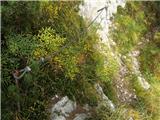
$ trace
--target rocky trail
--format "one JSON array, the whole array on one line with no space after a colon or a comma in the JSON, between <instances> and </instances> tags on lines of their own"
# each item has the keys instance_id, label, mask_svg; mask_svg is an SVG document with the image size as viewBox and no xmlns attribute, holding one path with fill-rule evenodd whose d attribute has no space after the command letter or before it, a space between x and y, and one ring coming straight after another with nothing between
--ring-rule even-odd
<instances>
[{"instance_id":1,"label":"rocky trail","mask_svg":"<svg viewBox=\"0 0 160 120\"><path fill-rule=\"evenodd\" d=\"M98 31L99 34L102 41L108 48L111 53L111 54L115 59L119 66L119 71L117 75L113 81L114 88L116 92L117 97L120 102L124 104L131 104L138 99L134 89L132 87L129 80L128 82L125 78L128 73L128 72L132 73L137 76L139 82L142 87L146 90L150 89L150 84L145 80L139 69L139 63L137 59L138 55L140 54L139 49L143 47L145 45L144 44L149 40L145 38L144 41L139 42L135 50L131 51L127 56L131 59L131 63L132 67L129 71L125 62L126 56L121 55L120 53L116 53L112 47L113 45L116 46L116 43L108 38L109 30L109 28L111 24L111 20L108 19L114 15L112 14L116 12L116 7L119 5L124 6L125 2L123 1L115 2L109 1L111 2L105 1L100 2L98 1L93 1L95 2L88 1L84 1L84 5L80 7L81 11L80 13L84 18L88 18L92 20L99 10L99 9L104 7L105 5L108 11L104 11L96 17L95 22L99 23L101 25L102 29ZM54 96L52 100L55 101L52 103L51 114L51 120L85 120L85 119L90 117L92 113L96 108L91 108L93 107L88 106L88 104L84 105L83 106L78 104L74 101L70 100L67 96L62 97L58 96ZM95 88L100 97L99 105L102 103L106 104L110 109L111 111L115 111L116 107L116 105L105 95L101 86L97 83L96 85L95 83ZM102 52L102 55L106 53L102 50L101 50L101 46L97 46L99 47ZM149 33L146 37L150 37ZM132 117L129 118L132 119Z\"/></svg>"}]
</instances>

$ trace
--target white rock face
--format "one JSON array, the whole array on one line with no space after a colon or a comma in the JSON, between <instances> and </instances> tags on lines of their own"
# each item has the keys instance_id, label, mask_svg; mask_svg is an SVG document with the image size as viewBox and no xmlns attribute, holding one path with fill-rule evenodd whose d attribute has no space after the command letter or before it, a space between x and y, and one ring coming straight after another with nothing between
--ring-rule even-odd
<instances>
[{"instance_id":1,"label":"white rock face","mask_svg":"<svg viewBox=\"0 0 160 120\"><path fill-rule=\"evenodd\" d=\"M115 59L120 66L121 66L122 63L120 58L118 54L113 50L111 46L116 46L116 44L113 40L108 38L109 34L109 27L115 27L112 24L112 20L111 22L110 18L113 18L113 14L117 12L117 7L120 6L124 7L125 5L125 0L84 0L84 5L82 6L80 6L80 15L81 15L85 18L91 20L89 21L93 21L96 18L95 22L100 24L101 28L101 29L98 30L98 34L99 34L101 40L100 41L105 44L107 49L108 49L110 53ZM101 53L105 55L106 50L105 52L102 48L101 50L101 46L98 46L99 51L101 51ZM97 18L95 17L98 16Z\"/></svg>"},{"instance_id":2,"label":"white rock face","mask_svg":"<svg viewBox=\"0 0 160 120\"><path fill-rule=\"evenodd\" d=\"M81 15L85 18L90 19L91 21L99 14L100 14L98 18L96 20L97 23L101 23L100 24L102 28L98 32L100 36L101 37L103 42L107 43L108 39L107 34L108 36L109 28L110 24L111 26L111 22L110 18L113 17L113 13L116 13L117 11L117 6L119 5L124 7L125 3L125 1L123 0L84 0L84 5L82 6L80 6L80 15ZM100 12L102 11L97 12L99 9L106 7L106 9L103 9L101 14ZM114 44L113 41L112 43Z\"/></svg>"},{"instance_id":3,"label":"white rock face","mask_svg":"<svg viewBox=\"0 0 160 120\"><path fill-rule=\"evenodd\" d=\"M101 97L102 101L103 101L109 106L112 111L115 111L115 106L112 102L110 99L109 101L109 99L104 93L102 87L98 84L96 84L95 87L98 93Z\"/></svg>"}]
</instances>

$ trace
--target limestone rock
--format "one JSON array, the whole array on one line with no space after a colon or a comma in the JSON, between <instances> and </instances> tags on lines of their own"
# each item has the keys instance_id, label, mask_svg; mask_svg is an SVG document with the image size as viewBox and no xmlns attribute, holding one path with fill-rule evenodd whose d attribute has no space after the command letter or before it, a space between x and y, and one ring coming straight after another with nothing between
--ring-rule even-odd
<instances>
[{"instance_id":1,"label":"limestone rock","mask_svg":"<svg viewBox=\"0 0 160 120\"><path fill-rule=\"evenodd\" d=\"M64 118L69 116L69 112L70 113L76 109L76 102L74 102L70 100L69 99L66 95L65 97L61 98L62 99L57 102L57 103L53 105L51 112L51 120L64 120L66 119ZM57 96L56 97L57 99Z\"/></svg>"},{"instance_id":2,"label":"limestone rock","mask_svg":"<svg viewBox=\"0 0 160 120\"><path fill-rule=\"evenodd\" d=\"M87 104L83 106L77 105L76 102L73 101L68 98L67 96L63 97L62 98L57 95L55 95L52 99L52 101L57 101L53 103L51 110L51 120L67 120L69 117L69 119L78 120L85 120L85 118L89 117L89 112L90 108L88 104Z\"/></svg>"},{"instance_id":3,"label":"limestone rock","mask_svg":"<svg viewBox=\"0 0 160 120\"><path fill-rule=\"evenodd\" d=\"M84 120L89 116L87 114L83 113L81 114L77 114L75 118L72 120Z\"/></svg>"},{"instance_id":4,"label":"limestone rock","mask_svg":"<svg viewBox=\"0 0 160 120\"><path fill-rule=\"evenodd\" d=\"M103 102L104 102L109 106L112 111L116 110L115 109L115 105L112 103L111 99L110 101L109 99L104 93L102 87L98 84L96 84L95 87Z\"/></svg>"}]
</instances>

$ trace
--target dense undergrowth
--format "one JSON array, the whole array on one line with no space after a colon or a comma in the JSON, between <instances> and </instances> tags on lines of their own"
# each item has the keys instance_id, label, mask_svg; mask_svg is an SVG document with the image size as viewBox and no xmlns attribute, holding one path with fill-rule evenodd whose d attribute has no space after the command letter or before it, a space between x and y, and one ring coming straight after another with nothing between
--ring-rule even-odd
<instances>
[{"instance_id":1,"label":"dense undergrowth","mask_svg":"<svg viewBox=\"0 0 160 120\"><path fill-rule=\"evenodd\" d=\"M159 47L160 38L159 34L160 28L159 20L160 20L159 12L160 4L159 2L128 2L125 7L125 9L119 7L118 12L115 16L114 21L115 28L112 29L111 34L112 38L116 41L117 45L115 49L123 55L126 55L126 59L124 60L128 68L128 70L131 70L131 60L128 54L129 53L133 50L140 50L139 63L140 61L140 70L144 76L147 81L151 84L151 89L148 91L143 90L142 88L137 81L137 77L130 72L129 72L127 77L125 78L131 83L133 88L136 90L136 94L138 95L138 100L135 105L132 106L131 109L133 112L132 116L135 116L135 119L140 120L159 120L160 118L160 99L160 90L158 86L160 85L159 71L160 69L159 64L160 66L160 58L159 60L160 52L160 45ZM138 49L138 43L142 43L142 47Z\"/></svg>"},{"instance_id":2,"label":"dense undergrowth","mask_svg":"<svg viewBox=\"0 0 160 120\"><path fill-rule=\"evenodd\" d=\"M48 119L47 107L49 101L55 94L64 95L68 95L72 99L76 100L80 103L85 103L87 102L91 105L95 105L97 101L93 84L100 79L99 74L102 72L94 65L99 64L100 68L103 61L102 61L98 51L93 46L98 43L98 36L96 32L98 25L93 25L88 30L87 25L78 12L80 2L16 2L2 2L2 73L2 119L8 120L13 119ZM32 69L30 73L25 74L24 78L19 80L19 86L17 89L12 73L16 70L20 70L26 66L28 66ZM17 111L17 102L20 102L21 111ZM44 62L40 61L42 58L46 58Z\"/></svg>"},{"instance_id":3,"label":"dense undergrowth","mask_svg":"<svg viewBox=\"0 0 160 120\"><path fill-rule=\"evenodd\" d=\"M118 7L118 13L115 15L113 23L116 26L111 31L111 38L115 41L117 45L114 49L119 53L126 56L131 50L135 49L137 44L142 40L147 33L152 33L149 38L149 42L145 44L141 51L139 58L141 65L141 71L147 80L151 85L151 89L148 91L144 91L138 84L135 76L131 74L128 75L127 80L131 82L133 88L135 89L139 99L134 105L130 106L131 105L122 106L117 99L115 93L112 81L117 73L119 67L108 50L106 48L107 58L97 48L98 45L104 46L99 41L97 30L100 27L96 24L92 24L88 29L88 23L78 14L80 2L73 1L67 2L58 1L28 2L5 1L1 2L2 24L1 36L2 56L1 60L2 66L2 78L1 82L2 90L2 102L1 106L2 112L2 120L9 120L13 119L18 120L34 120L49 119L49 113L47 112L49 101L55 94L66 95L81 104L87 103L91 106L96 106L99 98L93 85L98 82L103 86L104 90L108 97L120 106L114 114L105 106L100 106L97 110L93 120L123 120L125 108L128 108L127 116L133 116L137 120L156 120L160 119L160 87L160 36L160 22L159 24L160 18L159 14L160 6L160 2L127 2L125 8ZM29 66L32 70L19 80L19 87L16 86L12 73L16 70L22 69L26 66ZM125 62L130 71L129 57ZM20 102L20 111L18 111L17 102ZM107 59L109 63L104 66L104 62ZM46 58L44 62L42 58Z\"/></svg>"}]
</instances>

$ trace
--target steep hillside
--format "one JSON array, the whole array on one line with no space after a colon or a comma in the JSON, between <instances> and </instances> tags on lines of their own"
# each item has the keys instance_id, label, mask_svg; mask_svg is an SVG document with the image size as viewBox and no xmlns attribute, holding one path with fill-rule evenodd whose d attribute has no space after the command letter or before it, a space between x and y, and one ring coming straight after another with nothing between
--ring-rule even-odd
<instances>
[{"instance_id":1,"label":"steep hillside","mask_svg":"<svg viewBox=\"0 0 160 120\"><path fill-rule=\"evenodd\" d=\"M85 0L83 1L2 1L1 4L1 56L1 73L2 77L1 82L1 119L6 120L86 120L160 120L160 13L160 2L156 1L149 2L131 1L125 1L121 0L117 1L107 0L97 1Z\"/></svg>"}]
</instances>

